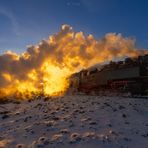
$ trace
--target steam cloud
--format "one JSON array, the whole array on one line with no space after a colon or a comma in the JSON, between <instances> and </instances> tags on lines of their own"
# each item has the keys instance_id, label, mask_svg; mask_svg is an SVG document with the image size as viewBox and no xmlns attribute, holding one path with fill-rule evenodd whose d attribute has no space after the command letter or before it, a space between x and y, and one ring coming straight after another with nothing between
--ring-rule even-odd
<instances>
[{"instance_id":1,"label":"steam cloud","mask_svg":"<svg viewBox=\"0 0 148 148\"><path fill-rule=\"evenodd\" d=\"M40 84L45 82L45 76L47 81L53 82L53 83L47 83L46 88L48 84L48 91L52 86L56 80L52 81L51 78L54 74L58 77L63 78L63 76L67 76L78 70L82 68L86 68L100 62L105 62L103 61L111 60L114 58L118 58L128 56L132 57L145 54L148 51L141 49L137 49L135 46L135 40L128 38L124 38L121 34L111 33L106 34L104 37L98 40L94 39L93 35L84 36L83 32L75 33L70 25L63 25L58 33L51 36L47 40L43 40L37 45L28 47L26 51L20 55L9 51L0 56L0 94L11 94L24 89L26 91L33 91L35 92L40 90L41 88Z\"/></svg>"}]
</instances>

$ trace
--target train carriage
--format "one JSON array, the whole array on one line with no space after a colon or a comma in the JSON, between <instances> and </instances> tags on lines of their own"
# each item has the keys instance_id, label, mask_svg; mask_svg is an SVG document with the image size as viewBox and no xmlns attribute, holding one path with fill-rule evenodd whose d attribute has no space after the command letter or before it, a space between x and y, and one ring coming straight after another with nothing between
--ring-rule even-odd
<instances>
[{"instance_id":1,"label":"train carriage","mask_svg":"<svg viewBox=\"0 0 148 148\"><path fill-rule=\"evenodd\" d=\"M96 68L92 70L83 70L78 73L74 74L70 77L71 87L76 88L76 91L79 91L88 93L93 91L97 92L101 90L115 90L119 92L129 92L133 95L138 94L143 95L147 93L148 85L148 55L143 55L145 56L140 56L137 58L131 59L133 58L128 58L123 61L115 62L109 62L111 63L105 65L100 69L99 70Z\"/></svg>"}]
</instances>

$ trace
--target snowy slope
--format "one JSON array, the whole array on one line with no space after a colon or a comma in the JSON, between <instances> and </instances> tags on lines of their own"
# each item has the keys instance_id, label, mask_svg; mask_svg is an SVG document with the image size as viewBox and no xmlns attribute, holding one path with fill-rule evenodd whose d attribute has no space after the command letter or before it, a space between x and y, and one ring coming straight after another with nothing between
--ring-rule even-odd
<instances>
[{"instance_id":1,"label":"snowy slope","mask_svg":"<svg viewBox=\"0 0 148 148\"><path fill-rule=\"evenodd\" d=\"M0 148L5 147L12 148L19 147L17 148L25 147L34 148L38 147L53 148L99 148L97 147L104 148L148 148L148 99L133 98L111 97L106 97L79 95L74 96L68 96L56 98L51 98L48 100L43 98L33 101L23 101L19 104L14 103L0 104Z\"/></svg>"}]
</instances>

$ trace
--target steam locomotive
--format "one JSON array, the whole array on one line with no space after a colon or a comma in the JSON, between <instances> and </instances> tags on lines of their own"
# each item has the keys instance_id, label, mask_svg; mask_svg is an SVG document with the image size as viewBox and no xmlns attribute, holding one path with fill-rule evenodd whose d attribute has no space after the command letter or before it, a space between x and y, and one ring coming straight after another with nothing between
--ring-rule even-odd
<instances>
[{"instance_id":1,"label":"steam locomotive","mask_svg":"<svg viewBox=\"0 0 148 148\"><path fill-rule=\"evenodd\" d=\"M89 93L93 92L98 93L101 91L109 90L110 91L124 92L128 92L132 95L146 95L148 91L148 55L143 55L145 56L140 56L136 58L127 58L123 61L114 62L112 61L108 64L106 64L98 68L81 70L81 71L70 76L70 88L74 91L80 92Z\"/></svg>"}]
</instances>

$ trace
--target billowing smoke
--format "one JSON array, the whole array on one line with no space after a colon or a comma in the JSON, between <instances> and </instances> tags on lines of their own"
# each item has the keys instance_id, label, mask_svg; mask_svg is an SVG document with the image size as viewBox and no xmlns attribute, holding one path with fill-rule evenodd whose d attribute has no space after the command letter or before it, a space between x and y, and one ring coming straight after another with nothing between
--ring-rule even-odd
<instances>
[{"instance_id":1,"label":"billowing smoke","mask_svg":"<svg viewBox=\"0 0 148 148\"><path fill-rule=\"evenodd\" d=\"M42 92L51 95L55 93L64 91L68 87L68 83L66 78L71 74L83 68L86 68L95 64L116 58L122 58L126 56L132 57L145 54L148 51L135 48L135 40L128 38L124 38L121 34L111 33L106 34L102 39L96 40L92 35L84 36L83 32L79 32L75 33L70 25L63 25L58 33L51 36L46 40L42 40L39 44L34 46L30 46L25 52L20 55L9 51L0 56L0 94L5 96L15 94L28 94Z\"/></svg>"}]
</instances>

